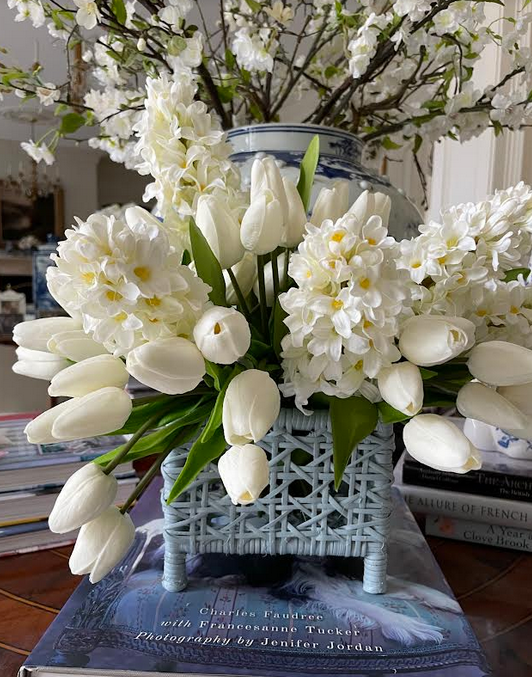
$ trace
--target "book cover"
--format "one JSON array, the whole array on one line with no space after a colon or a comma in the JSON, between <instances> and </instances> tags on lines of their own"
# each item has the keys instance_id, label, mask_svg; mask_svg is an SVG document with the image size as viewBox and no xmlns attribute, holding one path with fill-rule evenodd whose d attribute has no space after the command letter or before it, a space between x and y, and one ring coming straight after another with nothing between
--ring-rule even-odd
<instances>
[{"instance_id":1,"label":"book cover","mask_svg":"<svg viewBox=\"0 0 532 677\"><path fill-rule=\"evenodd\" d=\"M517 550L527 552L532 552L532 530L484 523L467 520L462 520L445 517L427 516L425 526L425 534L473 543Z\"/></svg>"},{"instance_id":2,"label":"book cover","mask_svg":"<svg viewBox=\"0 0 532 677\"><path fill-rule=\"evenodd\" d=\"M190 585L180 593L167 593L161 585L163 548L162 521L158 492L160 486L153 485L132 514L138 527L134 546L119 566L95 587L84 580L21 669L20 677L66 674L118 676L187 674L285 677L301 675L378 675L382 677L394 674L440 677L480 677L490 674L481 647L439 569L414 519L397 493L395 500L393 535L389 555L389 589L386 595L372 595L362 592L360 560L338 558L322 559L317 558L198 555L188 559Z\"/></svg>"}]
</instances>

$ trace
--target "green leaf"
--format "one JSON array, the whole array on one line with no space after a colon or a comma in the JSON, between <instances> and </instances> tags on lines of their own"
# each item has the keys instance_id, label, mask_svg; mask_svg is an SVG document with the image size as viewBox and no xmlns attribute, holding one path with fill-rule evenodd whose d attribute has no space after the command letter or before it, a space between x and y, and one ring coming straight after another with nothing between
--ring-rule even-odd
<instances>
[{"instance_id":1,"label":"green leaf","mask_svg":"<svg viewBox=\"0 0 532 677\"><path fill-rule=\"evenodd\" d=\"M284 321L287 316L288 316L281 306L279 300L277 299L274 307L272 333L272 345L276 355L279 359L282 350L281 345L282 340L288 332L288 328Z\"/></svg>"},{"instance_id":2,"label":"green leaf","mask_svg":"<svg viewBox=\"0 0 532 677\"><path fill-rule=\"evenodd\" d=\"M228 49L226 49L225 52L225 63L228 71L232 71L236 64L236 60L235 57L232 52Z\"/></svg>"},{"instance_id":3,"label":"green leaf","mask_svg":"<svg viewBox=\"0 0 532 677\"><path fill-rule=\"evenodd\" d=\"M127 18L127 14L125 6L124 0L111 0L111 9L118 22L122 25L125 25Z\"/></svg>"},{"instance_id":4,"label":"green leaf","mask_svg":"<svg viewBox=\"0 0 532 677\"><path fill-rule=\"evenodd\" d=\"M135 400L133 403L133 409L128 419L122 428L111 433L111 435L122 435L135 433L140 426L148 419L159 413L163 416L171 405L173 409L173 402L171 398L166 396L160 397L151 397L148 401L137 404ZM178 407L182 405L186 405L191 406L192 400L181 400L175 401L175 406ZM154 428L158 427L157 423Z\"/></svg>"},{"instance_id":5,"label":"green leaf","mask_svg":"<svg viewBox=\"0 0 532 677\"><path fill-rule=\"evenodd\" d=\"M203 441L199 437L190 450L184 466L174 484L166 501L168 505L185 490L207 464L216 459L223 453L227 446L222 429L220 426L213 434L208 441Z\"/></svg>"},{"instance_id":6,"label":"green leaf","mask_svg":"<svg viewBox=\"0 0 532 677\"><path fill-rule=\"evenodd\" d=\"M421 367L419 369L423 380L429 380L437 376L438 376L438 372Z\"/></svg>"},{"instance_id":7,"label":"green leaf","mask_svg":"<svg viewBox=\"0 0 532 677\"><path fill-rule=\"evenodd\" d=\"M253 12L260 12L262 8L261 9L261 4L255 0L245 0L247 5L248 5Z\"/></svg>"},{"instance_id":8,"label":"green leaf","mask_svg":"<svg viewBox=\"0 0 532 677\"><path fill-rule=\"evenodd\" d=\"M319 137L317 134L310 143L304 156L300 166L300 171L297 189L302 200L305 210L308 210L315 173L319 157Z\"/></svg>"},{"instance_id":9,"label":"green leaf","mask_svg":"<svg viewBox=\"0 0 532 677\"><path fill-rule=\"evenodd\" d=\"M518 279L519 275L522 275L526 279L530 274L530 268L515 268L507 271L505 276L504 281L507 282L513 281Z\"/></svg>"},{"instance_id":10,"label":"green leaf","mask_svg":"<svg viewBox=\"0 0 532 677\"><path fill-rule=\"evenodd\" d=\"M222 270L218 261L203 234L196 224L191 216L189 227L192 254L195 264L197 273L202 280L212 288L209 297L214 304L221 306L227 306L225 292L226 288Z\"/></svg>"},{"instance_id":11,"label":"green leaf","mask_svg":"<svg viewBox=\"0 0 532 677\"><path fill-rule=\"evenodd\" d=\"M79 129L85 125L85 117L77 113L71 112L62 117L61 124L59 130L60 134L70 134L75 132Z\"/></svg>"},{"instance_id":12,"label":"green leaf","mask_svg":"<svg viewBox=\"0 0 532 677\"><path fill-rule=\"evenodd\" d=\"M381 420L385 423L391 423L400 422L409 419L410 417L399 411L387 403L382 401L377 404Z\"/></svg>"},{"instance_id":13,"label":"green leaf","mask_svg":"<svg viewBox=\"0 0 532 677\"><path fill-rule=\"evenodd\" d=\"M333 440L333 458L335 482L335 489L338 490L342 480L345 469L354 450L358 443L370 434L375 429L378 419L378 407L363 397L353 397L344 399L333 397L330 400L330 412Z\"/></svg>"},{"instance_id":14,"label":"green leaf","mask_svg":"<svg viewBox=\"0 0 532 677\"><path fill-rule=\"evenodd\" d=\"M170 56L177 56L183 52L187 47L187 43L185 39L180 36L173 36L169 41L167 45L167 51Z\"/></svg>"},{"instance_id":15,"label":"green leaf","mask_svg":"<svg viewBox=\"0 0 532 677\"><path fill-rule=\"evenodd\" d=\"M395 150L401 148L401 145L393 141L392 140L389 136L385 136L382 140L381 143L384 148L388 150Z\"/></svg>"}]
</instances>

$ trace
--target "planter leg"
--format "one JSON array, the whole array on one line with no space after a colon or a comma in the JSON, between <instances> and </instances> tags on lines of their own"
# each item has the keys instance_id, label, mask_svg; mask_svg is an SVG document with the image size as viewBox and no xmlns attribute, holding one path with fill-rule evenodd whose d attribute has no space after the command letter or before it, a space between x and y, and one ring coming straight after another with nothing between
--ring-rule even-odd
<instances>
[{"instance_id":1,"label":"planter leg","mask_svg":"<svg viewBox=\"0 0 532 677\"><path fill-rule=\"evenodd\" d=\"M162 583L164 588L170 592L179 592L187 587L188 581L186 566L186 554L177 552L168 551L168 543L164 559L164 573Z\"/></svg>"},{"instance_id":2,"label":"planter leg","mask_svg":"<svg viewBox=\"0 0 532 677\"><path fill-rule=\"evenodd\" d=\"M381 594L386 592L387 551L385 546L377 550L368 552L364 558L363 590L368 593L373 594Z\"/></svg>"}]
</instances>

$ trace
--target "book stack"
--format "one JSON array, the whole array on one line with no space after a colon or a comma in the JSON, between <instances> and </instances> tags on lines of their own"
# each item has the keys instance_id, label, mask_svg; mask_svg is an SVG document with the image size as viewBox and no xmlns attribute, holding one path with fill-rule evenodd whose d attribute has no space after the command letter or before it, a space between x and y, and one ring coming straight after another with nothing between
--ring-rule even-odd
<instances>
[{"instance_id":1,"label":"book stack","mask_svg":"<svg viewBox=\"0 0 532 677\"><path fill-rule=\"evenodd\" d=\"M532 552L532 451L530 459L513 458L501 452L482 449L482 469L463 474L457 474L433 469L419 463L404 452L395 469L396 484L414 513L425 516L425 534L477 543ZM452 419L458 427L463 427L462 419Z\"/></svg>"},{"instance_id":2,"label":"book stack","mask_svg":"<svg viewBox=\"0 0 532 677\"><path fill-rule=\"evenodd\" d=\"M0 415L0 556L69 544L75 540L76 533L54 534L49 531L47 521L58 494L68 477L88 462L123 443L126 439L122 436L110 436L50 444L36 445L27 442L23 429L35 415L25 414ZM128 497L137 481L131 462L118 465L114 473L118 480L117 504L121 503Z\"/></svg>"}]
</instances>

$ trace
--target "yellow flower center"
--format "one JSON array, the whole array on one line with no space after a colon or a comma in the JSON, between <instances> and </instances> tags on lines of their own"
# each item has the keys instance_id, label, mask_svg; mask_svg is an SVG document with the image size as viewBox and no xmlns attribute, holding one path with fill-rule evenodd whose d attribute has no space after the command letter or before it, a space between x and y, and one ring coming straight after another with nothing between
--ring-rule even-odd
<instances>
[{"instance_id":1,"label":"yellow flower center","mask_svg":"<svg viewBox=\"0 0 532 677\"><path fill-rule=\"evenodd\" d=\"M359 283L360 287L366 290L371 286L371 281L366 277L365 277L361 279Z\"/></svg>"},{"instance_id":2,"label":"yellow flower center","mask_svg":"<svg viewBox=\"0 0 532 677\"><path fill-rule=\"evenodd\" d=\"M310 270L307 270L306 274L306 278L308 279L312 277L312 274Z\"/></svg>"},{"instance_id":3,"label":"yellow flower center","mask_svg":"<svg viewBox=\"0 0 532 677\"><path fill-rule=\"evenodd\" d=\"M156 307L160 306L162 300L157 297L151 297L153 298L146 299L146 304L151 307Z\"/></svg>"},{"instance_id":4,"label":"yellow flower center","mask_svg":"<svg viewBox=\"0 0 532 677\"><path fill-rule=\"evenodd\" d=\"M371 321L367 320L365 320L363 324L363 328L366 329L367 329L373 326L373 323Z\"/></svg>"},{"instance_id":5,"label":"yellow flower center","mask_svg":"<svg viewBox=\"0 0 532 677\"><path fill-rule=\"evenodd\" d=\"M456 246L458 242L458 239L455 237L451 238L450 238L446 241L446 245L448 248L452 248Z\"/></svg>"},{"instance_id":6,"label":"yellow flower center","mask_svg":"<svg viewBox=\"0 0 532 677\"><path fill-rule=\"evenodd\" d=\"M331 240L338 243L342 241L345 236L345 232L337 231L332 235Z\"/></svg>"},{"instance_id":7,"label":"yellow flower center","mask_svg":"<svg viewBox=\"0 0 532 677\"><path fill-rule=\"evenodd\" d=\"M442 265L446 263L447 257L445 256L441 256L443 257L438 258L438 263L440 263Z\"/></svg>"},{"instance_id":8,"label":"yellow flower center","mask_svg":"<svg viewBox=\"0 0 532 677\"><path fill-rule=\"evenodd\" d=\"M106 292L106 298L112 302L116 302L122 299L123 298L121 294L116 291L110 290Z\"/></svg>"},{"instance_id":9,"label":"yellow flower center","mask_svg":"<svg viewBox=\"0 0 532 677\"><path fill-rule=\"evenodd\" d=\"M332 301L332 304L331 304L334 310L338 310L342 309L344 304L343 303L341 300L337 299L336 299Z\"/></svg>"},{"instance_id":10,"label":"yellow flower center","mask_svg":"<svg viewBox=\"0 0 532 677\"><path fill-rule=\"evenodd\" d=\"M87 284L91 284L93 283L96 276L94 272L87 272L82 274L82 278Z\"/></svg>"},{"instance_id":11,"label":"yellow flower center","mask_svg":"<svg viewBox=\"0 0 532 677\"><path fill-rule=\"evenodd\" d=\"M411 264L411 267L414 269L420 268L422 264L421 263L420 261L416 261Z\"/></svg>"},{"instance_id":12,"label":"yellow flower center","mask_svg":"<svg viewBox=\"0 0 532 677\"><path fill-rule=\"evenodd\" d=\"M373 238L368 238L367 240L368 244L372 245L372 246L376 245L376 240Z\"/></svg>"},{"instance_id":13,"label":"yellow flower center","mask_svg":"<svg viewBox=\"0 0 532 677\"><path fill-rule=\"evenodd\" d=\"M127 314L124 312L122 312L117 315L114 318L116 322L122 322L126 320L127 318Z\"/></svg>"},{"instance_id":14,"label":"yellow flower center","mask_svg":"<svg viewBox=\"0 0 532 677\"><path fill-rule=\"evenodd\" d=\"M485 317L487 315L487 311L484 309L478 309L476 312L477 316L481 317Z\"/></svg>"},{"instance_id":15,"label":"yellow flower center","mask_svg":"<svg viewBox=\"0 0 532 677\"><path fill-rule=\"evenodd\" d=\"M214 326L214 334L217 335L221 333L222 329L219 323L216 323Z\"/></svg>"},{"instance_id":16,"label":"yellow flower center","mask_svg":"<svg viewBox=\"0 0 532 677\"><path fill-rule=\"evenodd\" d=\"M151 271L148 267L142 266L138 267L136 267L133 271L136 276L143 282L147 282L151 277Z\"/></svg>"},{"instance_id":17,"label":"yellow flower center","mask_svg":"<svg viewBox=\"0 0 532 677\"><path fill-rule=\"evenodd\" d=\"M353 365L353 369L359 371L362 369L363 365L363 360L359 360Z\"/></svg>"},{"instance_id":18,"label":"yellow flower center","mask_svg":"<svg viewBox=\"0 0 532 677\"><path fill-rule=\"evenodd\" d=\"M521 310L517 307L513 305L512 305L510 309L510 312L513 314L518 314L520 311Z\"/></svg>"}]
</instances>

